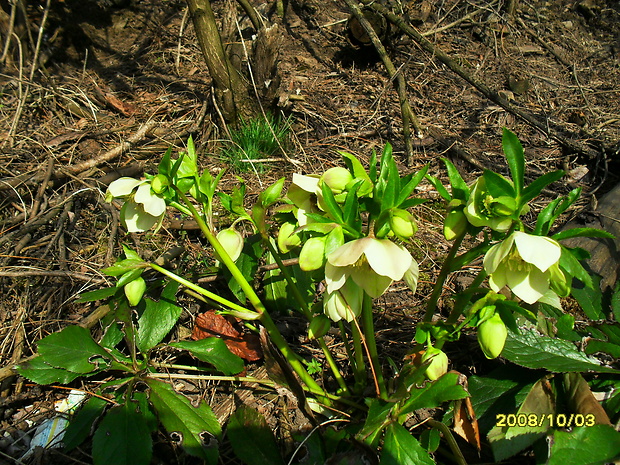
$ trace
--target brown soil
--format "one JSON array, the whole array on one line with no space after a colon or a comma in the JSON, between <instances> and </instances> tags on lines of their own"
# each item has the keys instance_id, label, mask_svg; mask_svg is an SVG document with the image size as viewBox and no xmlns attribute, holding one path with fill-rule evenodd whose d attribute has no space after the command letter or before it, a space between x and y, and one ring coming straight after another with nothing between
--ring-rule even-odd
<instances>
[{"instance_id":1,"label":"brown soil","mask_svg":"<svg viewBox=\"0 0 620 465\"><path fill-rule=\"evenodd\" d=\"M118 210L104 203L103 192L114 177L153 172L166 149L182 150L190 133L196 142L202 168L216 172L228 166L221 158L221 143L227 133L212 103L211 86L184 2L154 0L117 2L89 0L76 1L55 1L43 24L45 2L29 2L28 21L32 42L23 34L21 53L13 40L0 70L0 367L9 367L33 353L38 339L86 318L96 307L74 303L78 294L113 283L99 271L115 261L124 240L150 259L180 244L187 252L187 262L197 268L212 258L202 250L195 233L166 222L158 236L128 235L118 228ZM399 98L375 52L351 45L344 26L349 15L344 1L290 0L283 19L261 6L269 20L278 23L284 40L279 57L278 111L290 118L294 136L288 155L295 163L281 159L260 175L250 170L243 175L251 193L292 172L313 173L342 163L336 150L346 150L364 159L390 141L404 172L416 171L428 163L432 174L445 178L440 157L450 157L468 181L487 167L508 173L501 155L501 129L505 126L517 134L525 147L530 179L550 170L564 169L570 174L546 194L562 194L579 184L589 195L580 206L616 185L620 132L620 6L616 0L523 0L512 20L502 9L502 1L425 0L421 2L392 2L434 46L442 50L469 73L550 128L546 134L490 100L408 37L391 30L386 42L390 56L406 79L409 100L424 129L410 166L406 166ZM413 299L396 286L381 302L384 309L378 320L378 337L390 357L402 357L412 341L416 311L430 288L448 245L441 234L442 208L433 189L423 184L418 194L431 200L417 210L421 231L413 251L423 273L420 291ZM12 440L0 438L2 457L22 455L23 445L7 446L31 428L25 420L49 416L49 402L65 394L59 389L26 385L19 377L1 377L0 431L6 431ZM37 69L30 73L39 26L43 26ZM244 40L251 40L250 22L239 14ZM558 142L556 135L588 149L580 153ZM197 306L189 303L183 322L189 329ZM216 1L213 6L219 16L230 9L230 2ZM237 182L232 172L223 177L226 190ZM0 15L0 29L3 45L7 32L4 15Z\"/></svg>"}]
</instances>

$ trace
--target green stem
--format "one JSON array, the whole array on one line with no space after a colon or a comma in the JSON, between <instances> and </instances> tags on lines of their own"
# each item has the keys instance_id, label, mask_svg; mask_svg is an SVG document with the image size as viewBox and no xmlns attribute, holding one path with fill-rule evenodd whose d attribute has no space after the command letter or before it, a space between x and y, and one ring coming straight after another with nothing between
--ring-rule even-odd
<instances>
[{"instance_id":1,"label":"green stem","mask_svg":"<svg viewBox=\"0 0 620 465\"><path fill-rule=\"evenodd\" d=\"M361 317L364 338L373 374L374 375L377 389L377 394L382 400L387 400L387 391L377 351L377 349L374 328L372 305L372 298L364 293L364 297Z\"/></svg>"},{"instance_id":2,"label":"green stem","mask_svg":"<svg viewBox=\"0 0 620 465\"><path fill-rule=\"evenodd\" d=\"M438 301L441 296L443 290L443 286L451 270L452 263L467 232L464 231L456 237L452 246L443 264L439 274L432 293L429 299L426 312L423 321L428 323L431 322L437 306Z\"/></svg>"},{"instance_id":3,"label":"green stem","mask_svg":"<svg viewBox=\"0 0 620 465\"><path fill-rule=\"evenodd\" d=\"M297 355L290 347L271 318L262 302L252 287L245 278L234 262L212 232L202 217L184 193L177 188L176 190L179 196L183 201L200 228L203 234L214 248L219 257L221 262L227 267L233 277L237 282L251 304L259 315L258 318L269 334L273 343L287 360L295 372L306 385L309 389L322 395L326 395L326 393L310 375L307 371Z\"/></svg>"},{"instance_id":4,"label":"green stem","mask_svg":"<svg viewBox=\"0 0 620 465\"><path fill-rule=\"evenodd\" d=\"M452 433L448 427L443 423L429 418L428 422L431 427L438 429L442 432L447 442L455 457L456 461L458 465L468 465Z\"/></svg>"},{"instance_id":5,"label":"green stem","mask_svg":"<svg viewBox=\"0 0 620 465\"><path fill-rule=\"evenodd\" d=\"M264 236L263 238L271 254L278 266L280 271L286 280L295 300L298 302L300 309L310 322L313 317L312 312L309 310L306 302L283 262L278 252L269 237ZM332 372L342 391L348 393L349 391L345 381L323 337L317 338L317 340L321 349Z\"/></svg>"},{"instance_id":6,"label":"green stem","mask_svg":"<svg viewBox=\"0 0 620 465\"><path fill-rule=\"evenodd\" d=\"M356 321L353 321L351 325L351 330L354 348L354 367L354 374L356 387L362 390L366 387L366 372L363 354L362 336Z\"/></svg>"}]
</instances>

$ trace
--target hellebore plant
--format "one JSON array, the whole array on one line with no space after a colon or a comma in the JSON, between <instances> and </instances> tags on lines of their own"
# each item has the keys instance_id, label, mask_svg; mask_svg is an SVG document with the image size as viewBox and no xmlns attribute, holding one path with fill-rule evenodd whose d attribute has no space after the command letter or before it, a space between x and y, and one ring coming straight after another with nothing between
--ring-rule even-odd
<instances>
[{"instance_id":1,"label":"hellebore plant","mask_svg":"<svg viewBox=\"0 0 620 465\"><path fill-rule=\"evenodd\" d=\"M602 376L616 371L577 350L572 341L582 341L569 314L563 313L561 297L594 293L595 284L580 262L585 253L561 245L564 239L580 236L611 237L604 232L583 227L550 235L554 222L580 197L578 189L549 203L538 215L532 228L521 218L544 188L564 175L559 171L545 174L526 186L524 150L515 135L505 129L502 142L511 178L488 170L469 186L452 163L445 159L450 191L425 168L416 173L401 175L388 144L379 158L373 151L367 168L352 154L341 152L345 164L316 175L294 174L287 189L283 178L266 188L248 208L242 182L228 194L218 188L222 174L200 173L193 141L175 161L169 149L158 166L158 173L143 180L124 177L110 184L105 200L122 200L121 218L128 233L160 228L167 207L195 220L217 259L211 269L225 280L229 290L200 286L168 264L144 261L138 253L124 246L124 258L102 271L118 280L115 286L83 295L83 301L107 300L111 313L103 337L96 341L85 328L70 327L39 342L39 356L19 369L23 375L43 384L67 382L105 372L112 380L99 387L99 395L117 404L110 409L91 401L76 419L72 447L84 440L98 415L105 415L93 438L93 449L113 451L95 459L95 464L149 464L155 419L172 435L181 436L180 446L211 464L218 464L217 445L223 431L206 402L196 406L158 378L187 376L174 370L195 371L200 379L276 383L293 395L315 425L320 415L335 416L329 421L347 423L337 433L323 428L303 439L313 441L314 464L331 463L351 451L351 444L364 443L363 449L375 450L381 464L430 464L449 460L466 463L452 431L479 449L481 444L478 428L486 437L497 460L507 459L540 439L543 461L566 452L557 444L580 445L577 427L574 440L549 423L560 414L555 405L571 405L591 394L589 385L577 372L590 370L599 373L606 387L620 387L620 383ZM425 310L402 361L380 356L375 335L375 300L385 295L394 282L403 281L415 293L420 273L415 250L417 226L414 208L425 201L412 195L425 178L446 202L445 238L453 242L428 296ZM270 381L234 375L244 370L244 364L219 338L172 342L169 335L181 314L175 296L178 288L260 335ZM235 452L249 465L284 464L271 432L258 412L242 407L230 419L226 432ZM505 372L469 376L448 370L451 355L463 350L461 335L475 332L481 355L491 360L501 356L509 371L525 370L528 376L515 381ZM317 345L319 355L309 361L288 344L275 321L282 312L295 312L306 322L308 343ZM441 421L433 419L409 431L403 424L417 409L437 409L451 407ZM452 273L479 269L470 286L460 292L448 294L446 284ZM210 366L180 366L156 360L169 359L171 349L183 350ZM501 413L543 419L535 425L492 427ZM599 414L601 428L587 431L603 443L618 442L618 435ZM136 424L142 446L127 456L126 426ZM609 351L614 328L608 326L596 333L601 347ZM339 340L347 356L337 358L324 336ZM615 453L588 448L587 455L605 463ZM589 309L589 314L602 321L610 315ZM556 403L556 392L564 392L567 397ZM214 215L217 205L229 214ZM56 347L64 353L57 357L49 347ZM451 451L437 448L442 439ZM227 218L229 224L218 224L217 218ZM620 416L619 402L612 413ZM550 370L541 378L540 368ZM243 234L235 226L244 223ZM289 463L301 460L294 454Z\"/></svg>"}]
</instances>

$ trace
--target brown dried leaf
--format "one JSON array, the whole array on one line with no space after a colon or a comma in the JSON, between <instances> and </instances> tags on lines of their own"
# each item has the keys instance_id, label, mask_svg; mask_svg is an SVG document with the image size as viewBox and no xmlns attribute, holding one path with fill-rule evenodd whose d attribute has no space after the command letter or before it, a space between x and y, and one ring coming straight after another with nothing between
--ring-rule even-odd
<instances>
[{"instance_id":1,"label":"brown dried leaf","mask_svg":"<svg viewBox=\"0 0 620 465\"><path fill-rule=\"evenodd\" d=\"M454 431L468 442L476 447L480 452L481 448L481 444L480 433L478 424L470 397L464 399L460 399L455 402L454 417Z\"/></svg>"},{"instance_id":2,"label":"brown dried leaf","mask_svg":"<svg viewBox=\"0 0 620 465\"><path fill-rule=\"evenodd\" d=\"M580 373L565 373L563 376L563 381L568 399L568 403L571 408L576 414L589 415L594 415L596 420L596 424L603 424L613 426L606 412L593 395L588 384Z\"/></svg>"},{"instance_id":3,"label":"brown dried leaf","mask_svg":"<svg viewBox=\"0 0 620 465\"><path fill-rule=\"evenodd\" d=\"M223 339L231 352L247 361L251 362L256 361L263 357L260 342L258 336L248 333L243 333L234 327L237 323L234 318L221 315L211 310L197 316L192 333L192 339L198 340L210 337L218 337Z\"/></svg>"},{"instance_id":4,"label":"brown dried leaf","mask_svg":"<svg viewBox=\"0 0 620 465\"><path fill-rule=\"evenodd\" d=\"M136 110L135 106L127 102L123 102L111 93L107 92L103 94L105 99L108 106L122 114L124 116L129 116L133 114Z\"/></svg>"}]
</instances>

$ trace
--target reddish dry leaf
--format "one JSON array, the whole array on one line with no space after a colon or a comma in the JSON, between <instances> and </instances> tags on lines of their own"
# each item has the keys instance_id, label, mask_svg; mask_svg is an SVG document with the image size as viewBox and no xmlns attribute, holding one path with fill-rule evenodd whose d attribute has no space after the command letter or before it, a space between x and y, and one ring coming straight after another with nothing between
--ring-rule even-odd
<instances>
[{"instance_id":1,"label":"reddish dry leaf","mask_svg":"<svg viewBox=\"0 0 620 465\"><path fill-rule=\"evenodd\" d=\"M262 352L258 336L248 333L243 333L234 327L237 322L233 318L217 314L215 311L211 310L201 314L196 318L195 325L192 332L192 339L198 340L210 337L218 337L223 339L231 352L247 361L251 362L256 361L262 358Z\"/></svg>"},{"instance_id":2,"label":"reddish dry leaf","mask_svg":"<svg viewBox=\"0 0 620 465\"><path fill-rule=\"evenodd\" d=\"M120 113L124 116L129 116L135 112L136 110L135 106L127 102L123 102L111 93L106 92L103 95L108 105L112 108Z\"/></svg>"},{"instance_id":3,"label":"reddish dry leaf","mask_svg":"<svg viewBox=\"0 0 620 465\"><path fill-rule=\"evenodd\" d=\"M585 417L587 415L594 415L596 424L603 424L613 426L607 414L603 408L593 395L587 382L580 373L564 373L563 380L569 404L574 413L581 414Z\"/></svg>"},{"instance_id":4,"label":"reddish dry leaf","mask_svg":"<svg viewBox=\"0 0 620 465\"><path fill-rule=\"evenodd\" d=\"M455 402L454 417L454 431L468 442L476 447L480 452L481 448L481 444L480 433L478 424L470 397L464 399L460 399Z\"/></svg>"}]
</instances>

